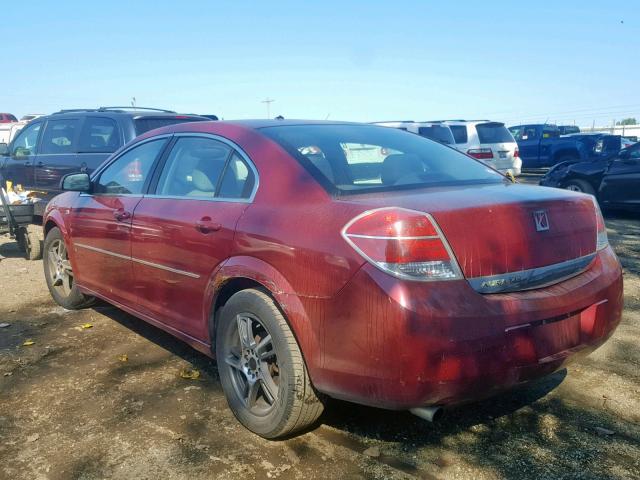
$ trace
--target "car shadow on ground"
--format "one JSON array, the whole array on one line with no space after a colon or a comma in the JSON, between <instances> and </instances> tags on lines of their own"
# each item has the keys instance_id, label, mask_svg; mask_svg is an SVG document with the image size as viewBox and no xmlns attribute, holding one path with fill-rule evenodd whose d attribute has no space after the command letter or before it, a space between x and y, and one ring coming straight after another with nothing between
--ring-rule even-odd
<instances>
[{"instance_id":1,"label":"car shadow on ground","mask_svg":"<svg viewBox=\"0 0 640 480\"><path fill-rule=\"evenodd\" d=\"M11 242L9 243L4 243L0 245L0 257L13 258L24 258L25 254L19 248L17 242Z\"/></svg>"},{"instance_id":2,"label":"car shadow on ground","mask_svg":"<svg viewBox=\"0 0 640 480\"><path fill-rule=\"evenodd\" d=\"M429 423L406 412L389 411L328 399L325 412L316 424L308 431L331 443L362 454L373 442L382 446L377 461L408 474L429 478L431 469L424 465L425 454L435 469L446 468L452 456L463 457L467 463L493 470L500 477L538 478L560 476L570 472L577 474L582 467L595 475L616 478L611 469L612 462L617 461L609 453L613 449L620 460L630 451L636 451L639 440L635 432L627 433L620 431L611 415L578 406L552 394L566 378L568 372L564 368L544 378L515 388L486 400L448 409L443 419L436 423ZM95 309L130 330L186 361L203 373L203 381L208 382L210 391L221 392L215 361L197 351L165 332L114 307L101 305ZM303 460L308 447L303 435L286 440ZM615 437L599 436L598 428L616 430ZM208 435L203 425L197 428L198 435ZM633 463L633 458L624 458L625 462Z\"/></svg>"}]
</instances>

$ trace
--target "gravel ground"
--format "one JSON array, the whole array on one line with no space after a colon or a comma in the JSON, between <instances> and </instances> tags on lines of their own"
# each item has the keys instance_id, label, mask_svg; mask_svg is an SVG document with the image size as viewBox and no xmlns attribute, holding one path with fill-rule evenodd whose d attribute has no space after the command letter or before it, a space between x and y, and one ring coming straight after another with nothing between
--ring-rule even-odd
<instances>
[{"instance_id":1,"label":"gravel ground","mask_svg":"<svg viewBox=\"0 0 640 480\"><path fill-rule=\"evenodd\" d=\"M441 423L432 425L404 412L390 412L332 401L317 426L303 435L281 442L265 441L242 428L227 408L214 363L167 334L108 305L73 313L56 306L48 295L42 274L42 263L22 259L13 240L0 237L0 301L0 321L11 325L0 329L0 479L115 479L294 478L438 478L487 479L510 478L640 478L640 221L637 215L606 215L610 238L625 267L625 310L623 322L610 341L585 360L551 376L489 400L451 410ZM198 369L199 380L181 378L183 368Z\"/></svg>"}]
</instances>

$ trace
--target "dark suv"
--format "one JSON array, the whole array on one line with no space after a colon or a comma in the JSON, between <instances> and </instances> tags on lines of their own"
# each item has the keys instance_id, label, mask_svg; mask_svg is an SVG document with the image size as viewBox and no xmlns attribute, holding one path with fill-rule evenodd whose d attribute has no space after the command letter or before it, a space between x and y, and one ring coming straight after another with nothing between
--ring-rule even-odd
<instances>
[{"instance_id":1,"label":"dark suv","mask_svg":"<svg viewBox=\"0 0 640 480\"><path fill-rule=\"evenodd\" d=\"M38 197L48 200L60 192L60 180L66 174L76 172L90 173L95 169L112 153L136 137L150 130L172 124L199 121L209 121L209 118L193 115L180 115L173 111L147 108L113 107L103 107L96 109L87 109L65 110L35 119L25 126L9 145L0 144L0 173L4 179L12 181L14 185L21 185L26 190L34 190L41 192ZM36 220L41 219L46 202L38 202L35 209Z\"/></svg>"}]
</instances>

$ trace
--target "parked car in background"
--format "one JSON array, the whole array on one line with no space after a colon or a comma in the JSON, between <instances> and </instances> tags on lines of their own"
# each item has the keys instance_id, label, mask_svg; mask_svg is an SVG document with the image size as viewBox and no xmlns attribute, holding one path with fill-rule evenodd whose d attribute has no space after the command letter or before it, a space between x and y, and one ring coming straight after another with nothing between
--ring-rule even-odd
<instances>
[{"instance_id":1,"label":"parked car in background","mask_svg":"<svg viewBox=\"0 0 640 480\"><path fill-rule=\"evenodd\" d=\"M577 139L572 136L561 137L561 132L557 126L549 124L528 124L508 127L518 145L522 162L522 169L533 169L548 168L560 162L585 160L590 152L583 147Z\"/></svg>"},{"instance_id":2,"label":"parked car in background","mask_svg":"<svg viewBox=\"0 0 640 480\"><path fill-rule=\"evenodd\" d=\"M9 180L27 190L37 190L40 198L47 200L60 193L60 180L66 174L79 171L90 173L94 170L112 153L137 136L155 128L177 123L208 120L203 117L179 114L167 110L119 107L105 107L97 109L83 109L65 110L30 121L13 139L9 145L3 144L0 160L0 171L5 180ZM39 202L36 207L36 217L41 218L46 202Z\"/></svg>"},{"instance_id":3,"label":"parked car in background","mask_svg":"<svg viewBox=\"0 0 640 480\"><path fill-rule=\"evenodd\" d=\"M17 118L13 115L8 113L0 113L0 123L7 123L18 122Z\"/></svg>"},{"instance_id":4,"label":"parked car in background","mask_svg":"<svg viewBox=\"0 0 640 480\"><path fill-rule=\"evenodd\" d=\"M185 123L146 133L112 156L91 176L81 173L64 177L65 193L51 200L45 215L44 274L53 299L68 310L89 306L95 297L106 300L180 338L207 355L215 356L221 385L233 414L251 431L268 438L288 436L306 428L321 415L323 395L372 406L411 411L422 418L435 419L443 406L467 402L551 373L600 346L620 323L622 307L622 270L607 239L604 221L592 196L514 183L479 161L436 142L397 129L363 124L285 120Z\"/></svg>"},{"instance_id":5,"label":"parked car in background","mask_svg":"<svg viewBox=\"0 0 640 480\"><path fill-rule=\"evenodd\" d=\"M20 119L20 121L24 122L28 122L44 116L44 114L25 114L27 115L23 115Z\"/></svg>"},{"instance_id":6,"label":"parked car in background","mask_svg":"<svg viewBox=\"0 0 640 480\"><path fill-rule=\"evenodd\" d=\"M518 144L503 123L486 120L448 120L443 122L451 128L455 141L454 147L459 150L475 158L483 161L503 173L509 172L516 176L520 175L522 163L519 154Z\"/></svg>"},{"instance_id":7,"label":"parked car in background","mask_svg":"<svg viewBox=\"0 0 640 480\"><path fill-rule=\"evenodd\" d=\"M558 129L561 135L573 134L580 133L580 129L578 126L574 125L560 125L559 124Z\"/></svg>"},{"instance_id":8,"label":"parked car in background","mask_svg":"<svg viewBox=\"0 0 640 480\"><path fill-rule=\"evenodd\" d=\"M455 142L450 128L446 125L440 122L426 122L404 121L388 121L386 122L376 122L373 124L377 125L401 129L444 144L453 146Z\"/></svg>"},{"instance_id":9,"label":"parked car in background","mask_svg":"<svg viewBox=\"0 0 640 480\"><path fill-rule=\"evenodd\" d=\"M622 136L624 137L621 137L621 144L622 148L626 148L637 143L637 139L635 140L631 138L626 137Z\"/></svg>"},{"instance_id":10,"label":"parked car in background","mask_svg":"<svg viewBox=\"0 0 640 480\"><path fill-rule=\"evenodd\" d=\"M4 123L0 123L0 144L9 144L21 129L25 126L27 122L19 121L20 122ZM2 160L0 157L0 167L2 164Z\"/></svg>"},{"instance_id":11,"label":"parked car in background","mask_svg":"<svg viewBox=\"0 0 640 480\"><path fill-rule=\"evenodd\" d=\"M623 149L614 155L584 162L570 163L565 162L552 167L540 181L540 185L544 186L561 188L594 195L603 207L620 208L640 210L640 143L634 145Z\"/></svg>"}]
</instances>

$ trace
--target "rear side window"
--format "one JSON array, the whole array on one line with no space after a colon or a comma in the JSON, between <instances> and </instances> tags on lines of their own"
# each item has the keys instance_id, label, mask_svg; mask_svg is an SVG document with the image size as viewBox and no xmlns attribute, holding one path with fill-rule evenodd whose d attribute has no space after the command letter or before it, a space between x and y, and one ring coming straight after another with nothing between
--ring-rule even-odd
<instances>
[{"instance_id":1,"label":"rear side window","mask_svg":"<svg viewBox=\"0 0 640 480\"><path fill-rule=\"evenodd\" d=\"M448 127L440 125L430 125L432 126L420 127L418 129L418 134L424 137L446 144L454 144L454 139L451 131Z\"/></svg>"},{"instance_id":2,"label":"rear side window","mask_svg":"<svg viewBox=\"0 0 640 480\"><path fill-rule=\"evenodd\" d=\"M134 119L136 135L138 136L151 130L175 124L203 121L208 120L204 118L186 116L173 116L169 117L143 117Z\"/></svg>"},{"instance_id":3,"label":"rear side window","mask_svg":"<svg viewBox=\"0 0 640 480\"><path fill-rule=\"evenodd\" d=\"M119 157L101 173L95 189L97 194L123 195L136 194L141 194L153 164L166 142L166 138L153 140L134 147Z\"/></svg>"},{"instance_id":4,"label":"rear side window","mask_svg":"<svg viewBox=\"0 0 640 480\"><path fill-rule=\"evenodd\" d=\"M266 127L259 130L278 143L294 157L330 192L355 193L379 190L392 190L442 185L459 185L479 183L498 183L504 180L503 176L481 163L455 150L417 135L391 128L367 125L336 125L327 124Z\"/></svg>"},{"instance_id":5,"label":"rear side window","mask_svg":"<svg viewBox=\"0 0 640 480\"><path fill-rule=\"evenodd\" d=\"M505 124L490 122L492 123L477 124L476 128L480 142L483 144L506 143L512 143L515 141L512 135L504 125Z\"/></svg>"},{"instance_id":6,"label":"rear side window","mask_svg":"<svg viewBox=\"0 0 640 480\"><path fill-rule=\"evenodd\" d=\"M96 117L87 117L84 122L80 136L79 147L79 152L94 152L113 153L120 145L120 140L119 131L116 123L113 119Z\"/></svg>"},{"instance_id":7,"label":"rear side window","mask_svg":"<svg viewBox=\"0 0 640 480\"><path fill-rule=\"evenodd\" d=\"M249 166L237 153L234 153L226 167L224 175L222 179L219 192L216 196L223 198L234 199L249 198L254 187L255 181L253 170Z\"/></svg>"},{"instance_id":8,"label":"rear side window","mask_svg":"<svg viewBox=\"0 0 640 480\"><path fill-rule=\"evenodd\" d=\"M463 144L468 142L467 126L463 125L451 125L450 127L456 144Z\"/></svg>"},{"instance_id":9,"label":"rear side window","mask_svg":"<svg viewBox=\"0 0 640 480\"><path fill-rule=\"evenodd\" d=\"M171 196L203 198L213 198L216 194L217 185L231 151L229 146L213 139L200 137L184 137L178 139L173 147L164 167L158 183L157 194L165 196Z\"/></svg>"},{"instance_id":10,"label":"rear side window","mask_svg":"<svg viewBox=\"0 0 640 480\"><path fill-rule=\"evenodd\" d=\"M79 123L79 119L61 119L59 120L50 120L47 124L44 131L40 149L40 153L45 154L55 154L72 153L76 151L76 140Z\"/></svg>"}]
</instances>

